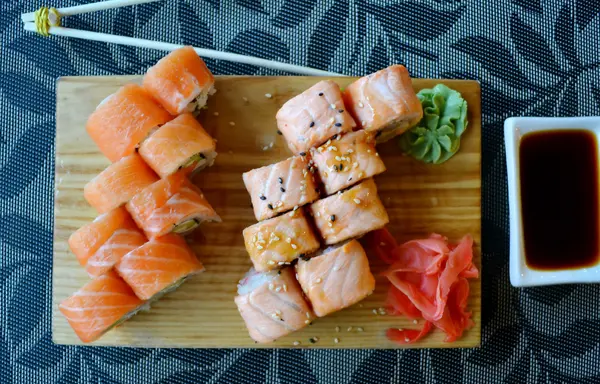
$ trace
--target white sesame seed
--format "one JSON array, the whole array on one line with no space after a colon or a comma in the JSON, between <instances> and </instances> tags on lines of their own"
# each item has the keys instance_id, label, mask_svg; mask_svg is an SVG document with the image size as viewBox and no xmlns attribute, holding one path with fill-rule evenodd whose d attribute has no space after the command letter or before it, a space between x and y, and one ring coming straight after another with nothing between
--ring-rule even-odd
<instances>
[{"instance_id":1,"label":"white sesame seed","mask_svg":"<svg viewBox=\"0 0 600 384\"><path fill-rule=\"evenodd\" d=\"M333 271L338 271L339 269L338 265L337 267L336 265L334 268L333 266Z\"/></svg>"},{"instance_id":2,"label":"white sesame seed","mask_svg":"<svg viewBox=\"0 0 600 384\"><path fill-rule=\"evenodd\" d=\"M330 103L330 107L333 109L336 109L336 105L332 103L331 105Z\"/></svg>"},{"instance_id":3,"label":"white sesame seed","mask_svg":"<svg viewBox=\"0 0 600 384\"><path fill-rule=\"evenodd\" d=\"M335 344L339 343L340 339L339 341L339 338L335 337L337 338L334 338L334 343L337 343Z\"/></svg>"},{"instance_id":4,"label":"white sesame seed","mask_svg":"<svg viewBox=\"0 0 600 384\"><path fill-rule=\"evenodd\" d=\"M229 123L230 126L235 126L235 122L231 121Z\"/></svg>"},{"instance_id":5,"label":"white sesame seed","mask_svg":"<svg viewBox=\"0 0 600 384\"><path fill-rule=\"evenodd\" d=\"M306 186L304 185L302 185L299 187L300 191L304 191L306 188Z\"/></svg>"},{"instance_id":6,"label":"white sesame seed","mask_svg":"<svg viewBox=\"0 0 600 384\"><path fill-rule=\"evenodd\" d=\"M283 287L283 291L286 292L287 292L287 286L288 285L284 284L281 286Z\"/></svg>"},{"instance_id":7,"label":"white sesame seed","mask_svg":"<svg viewBox=\"0 0 600 384\"><path fill-rule=\"evenodd\" d=\"M310 320L306 319L308 320L305 320L305 324L310 324Z\"/></svg>"},{"instance_id":8,"label":"white sesame seed","mask_svg":"<svg viewBox=\"0 0 600 384\"><path fill-rule=\"evenodd\" d=\"M398 331L402 332L404 330L402 328L398 328Z\"/></svg>"},{"instance_id":9,"label":"white sesame seed","mask_svg":"<svg viewBox=\"0 0 600 384\"><path fill-rule=\"evenodd\" d=\"M310 312L306 312L305 314L307 318L310 318L311 316Z\"/></svg>"},{"instance_id":10,"label":"white sesame seed","mask_svg":"<svg viewBox=\"0 0 600 384\"><path fill-rule=\"evenodd\" d=\"M361 121L361 125L364 126L368 125L367 124L366 121Z\"/></svg>"},{"instance_id":11,"label":"white sesame seed","mask_svg":"<svg viewBox=\"0 0 600 384\"><path fill-rule=\"evenodd\" d=\"M273 241L278 242L276 241L280 241L280 238L278 236L274 236L273 239Z\"/></svg>"},{"instance_id":12,"label":"white sesame seed","mask_svg":"<svg viewBox=\"0 0 600 384\"><path fill-rule=\"evenodd\" d=\"M272 99L272 95L270 93L266 93L265 96L265 97L270 99L271 97Z\"/></svg>"},{"instance_id":13,"label":"white sesame seed","mask_svg":"<svg viewBox=\"0 0 600 384\"><path fill-rule=\"evenodd\" d=\"M280 316L281 316L282 312L279 310L275 310L275 313Z\"/></svg>"},{"instance_id":14,"label":"white sesame seed","mask_svg":"<svg viewBox=\"0 0 600 384\"><path fill-rule=\"evenodd\" d=\"M318 217L320 217L321 216L320 212L317 212L316 215Z\"/></svg>"},{"instance_id":15,"label":"white sesame seed","mask_svg":"<svg viewBox=\"0 0 600 384\"><path fill-rule=\"evenodd\" d=\"M295 216L295 212L293 211L292 211L287 215L290 217L294 217Z\"/></svg>"},{"instance_id":16,"label":"white sesame seed","mask_svg":"<svg viewBox=\"0 0 600 384\"><path fill-rule=\"evenodd\" d=\"M362 202L358 199L356 198L352 200L357 204L360 204Z\"/></svg>"},{"instance_id":17,"label":"white sesame seed","mask_svg":"<svg viewBox=\"0 0 600 384\"><path fill-rule=\"evenodd\" d=\"M418 324L418 321L417 320L413 320L413 324Z\"/></svg>"},{"instance_id":18,"label":"white sesame seed","mask_svg":"<svg viewBox=\"0 0 600 384\"><path fill-rule=\"evenodd\" d=\"M295 249L293 250L297 249L297 245L292 243L291 245L292 249Z\"/></svg>"},{"instance_id":19,"label":"white sesame seed","mask_svg":"<svg viewBox=\"0 0 600 384\"><path fill-rule=\"evenodd\" d=\"M259 250L263 250L265 248L260 244L255 247Z\"/></svg>"},{"instance_id":20,"label":"white sesame seed","mask_svg":"<svg viewBox=\"0 0 600 384\"><path fill-rule=\"evenodd\" d=\"M353 329L352 325L351 327L350 325L347 329L348 332L352 331Z\"/></svg>"},{"instance_id":21,"label":"white sesame seed","mask_svg":"<svg viewBox=\"0 0 600 384\"><path fill-rule=\"evenodd\" d=\"M379 157L379 153L377 151L375 154L376 157Z\"/></svg>"},{"instance_id":22,"label":"white sesame seed","mask_svg":"<svg viewBox=\"0 0 600 384\"><path fill-rule=\"evenodd\" d=\"M272 148L274 146L274 142L272 142L269 144L269 148Z\"/></svg>"},{"instance_id":23,"label":"white sesame seed","mask_svg":"<svg viewBox=\"0 0 600 384\"><path fill-rule=\"evenodd\" d=\"M274 265L275 263L275 261L273 260L269 260L267 263L270 265Z\"/></svg>"},{"instance_id":24,"label":"white sesame seed","mask_svg":"<svg viewBox=\"0 0 600 384\"><path fill-rule=\"evenodd\" d=\"M340 327L338 326L336 326L335 329L336 332L339 332L340 331Z\"/></svg>"},{"instance_id":25,"label":"white sesame seed","mask_svg":"<svg viewBox=\"0 0 600 384\"><path fill-rule=\"evenodd\" d=\"M282 288L281 287L277 287L275 290L276 292L280 292Z\"/></svg>"},{"instance_id":26,"label":"white sesame seed","mask_svg":"<svg viewBox=\"0 0 600 384\"><path fill-rule=\"evenodd\" d=\"M268 287L270 289L268 290L273 290L274 288L274 284L273 283L269 283Z\"/></svg>"},{"instance_id":27,"label":"white sesame seed","mask_svg":"<svg viewBox=\"0 0 600 384\"><path fill-rule=\"evenodd\" d=\"M219 112L214 112L213 115L215 116L219 116Z\"/></svg>"},{"instance_id":28,"label":"white sesame seed","mask_svg":"<svg viewBox=\"0 0 600 384\"><path fill-rule=\"evenodd\" d=\"M367 153L371 153L372 152L371 149L367 149Z\"/></svg>"},{"instance_id":29,"label":"white sesame seed","mask_svg":"<svg viewBox=\"0 0 600 384\"><path fill-rule=\"evenodd\" d=\"M341 161L341 157L339 156L335 156L335 160L337 161Z\"/></svg>"},{"instance_id":30,"label":"white sesame seed","mask_svg":"<svg viewBox=\"0 0 600 384\"><path fill-rule=\"evenodd\" d=\"M304 185L308 182L306 180L302 180L301 179L300 184Z\"/></svg>"},{"instance_id":31,"label":"white sesame seed","mask_svg":"<svg viewBox=\"0 0 600 384\"><path fill-rule=\"evenodd\" d=\"M325 146L329 146L331 143L331 139L328 139L326 143L325 142Z\"/></svg>"},{"instance_id":32,"label":"white sesame seed","mask_svg":"<svg viewBox=\"0 0 600 384\"><path fill-rule=\"evenodd\" d=\"M264 151L268 150L270 148L267 146L265 146L261 149Z\"/></svg>"},{"instance_id":33,"label":"white sesame seed","mask_svg":"<svg viewBox=\"0 0 600 384\"><path fill-rule=\"evenodd\" d=\"M357 331L359 332L363 332L364 331L363 327L357 327Z\"/></svg>"},{"instance_id":34,"label":"white sesame seed","mask_svg":"<svg viewBox=\"0 0 600 384\"><path fill-rule=\"evenodd\" d=\"M318 152L323 152L324 148L325 147L319 147L318 150Z\"/></svg>"},{"instance_id":35,"label":"white sesame seed","mask_svg":"<svg viewBox=\"0 0 600 384\"><path fill-rule=\"evenodd\" d=\"M291 238L287 237L289 238L286 238L286 242L289 243L291 243Z\"/></svg>"},{"instance_id":36,"label":"white sesame seed","mask_svg":"<svg viewBox=\"0 0 600 384\"><path fill-rule=\"evenodd\" d=\"M361 109L362 108L364 107L364 104L361 102L359 102L358 105Z\"/></svg>"},{"instance_id":37,"label":"white sesame seed","mask_svg":"<svg viewBox=\"0 0 600 384\"><path fill-rule=\"evenodd\" d=\"M332 222L328 222L328 226L331 227L333 227L333 223Z\"/></svg>"},{"instance_id":38,"label":"white sesame seed","mask_svg":"<svg viewBox=\"0 0 600 384\"><path fill-rule=\"evenodd\" d=\"M305 169L304 168L302 172L304 177L308 176L307 175L307 170Z\"/></svg>"},{"instance_id":39,"label":"white sesame seed","mask_svg":"<svg viewBox=\"0 0 600 384\"><path fill-rule=\"evenodd\" d=\"M322 281L322 279L320 278L318 278L314 281L317 283L321 283Z\"/></svg>"},{"instance_id":40,"label":"white sesame seed","mask_svg":"<svg viewBox=\"0 0 600 384\"><path fill-rule=\"evenodd\" d=\"M295 211L299 208L298 205L295 205L293 209L293 211Z\"/></svg>"},{"instance_id":41,"label":"white sesame seed","mask_svg":"<svg viewBox=\"0 0 600 384\"><path fill-rule=\"evenodd\" d=\"M353 168L357 168L359 164L357 163L359 162L354 162L353 164Z\"/></svg>"},{"instance_id":42,"label":"white sesame seed","mask_svg":"<svg viewBox=\"0 0 600 384\"><path fill-rule=\"evenodd\" d=\"M299 341L295 341L294 340L293 345L296 346L300 345L300 342Z\"/></svg>"},{"instance_id":43,"label":"white sesame seed","mask_svg":"<svg viewBox=\"0 0 600 384\"><path fill-rule=\"evenodd\" d=\"M362 178L364 176L364 172L361 171L358 176L358 178Z\"/></svg>"},{"instance_id":44,"label":"white sesame seed","mask_svg":"<svg viewBox=\"0 0 600 384\"><path fill-rule=\"evenodd\" d=\"M335 123L335 118L331 117L333 118L330 118L329 123L331 124Z\"/></svg>"},{"instance_id":45,"label":"white sesame seed","mask_svg":"<svg viewBox=\"0 0 600 384\"><path fill-rule=\"evenodd\" d=\"M355 151L351 148L349 149L348 149L347 153L351 154L352 153Z\"/></svg>"},{"instance_id":46,"label":"white sesame seed","mask_svg":"<svg viewBox=\"0 0 600 384\"><path fill-rule=\"evenodd\" d=\"M410 342L410 339L409 338L405 338L405 342Z\"/></svg>"},{"instance_id":47,"label":"white sesame seed","mask_svg":"<svg viewBox=\"0 0 600 384\"><path fill-rule=\"evenodd\" d=\"M373 309L372 312L376 315L378 315L378 313L376 309Z\"/></svg>"}]
</instances>

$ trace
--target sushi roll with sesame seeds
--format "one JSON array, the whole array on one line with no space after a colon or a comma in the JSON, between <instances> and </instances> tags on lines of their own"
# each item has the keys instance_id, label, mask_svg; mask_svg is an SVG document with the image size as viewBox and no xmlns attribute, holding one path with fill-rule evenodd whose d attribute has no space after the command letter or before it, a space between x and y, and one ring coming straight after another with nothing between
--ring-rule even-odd
<instances>
[{"instance_id":1,"label":"sushi roll with sesame seeds","mask_svg":"<svg viewBox=\"0 0 600 384\"><path fill-rule=\"evenodd\" d=\"M360 128L375 133L377 142L384 142L403 133L420 121L423 115L422 106L413 88L408 70L403 65L393 65L379 71L361 78L346 87L343 97L346 105Z\"/></svg>"},{"instance_id":2,"label":"sushi roll with sesame seeds","mask_svg":"<svg viewBox=\"0 0 600 384\"><path fill-rule=\"evenodd\" d=\"M243 181L250 195L256 219L260 221L270 218L317 200L319 197L313 175L309 170L309 157L306 153L305 156L292 157L280 162L252 170L243 174Z\"/></svg>"},{"instance_id":3,"label":"sushi roll with sesame seeds","mask_svg":"<svg viewBox=\"0 0 600 384\"><path fill-rule=\"evenodd\" d=\"M314 219L317 230L326 244L330 245L361 236L371 231L382 228L389 222L389 217L377 193L375 181L371 178L345 191L341 191L331 196L317 201L309 206L309 210Z\"/></svg>"},{"instance_id":4,"label":"sushi roll with sesame seeds","mask_svg":"<svg viewBox=\"0 0 600 384\"><path fill-rule=\"evenodd\" d=\"M307 152L310 148L320 145L336 134L352 131L356 125L354 119L346 110L339 85L330 80L319 82L310 88L286 102L276 114L277 125L279 130L285 138L291 151L296 154Z\"/></svg>"},{"instance_id":5,"label":"sushi roll with sesame seeds","mask_svg":"<svg viewBox=\"0 0 600 384\"><path fill-rule=\"evenodd\" d=\"M301 259L296 266L297 278L304 292L308 298L316 315L322 317L357 303L372 293L375 288L375 280L371 272L367 256L363 248L357 240L352 240L338 245L329 247L308 259Z\"/></svg>"},{"instance_id":6,"label":"sushi roll with sesame seeds","mask_svg":"<svg viewBox=\"0 0 600 384\"><path fill-rule=\"evenodd\" d=\"M286 268L282 270L260 273L252 269L241 279L238 285L238 294L235 298L235 302L248 330L250 337L258 343L270 343L284 336L303 328L312 322L314 316L295 277L293 268Z\"/></svg>"},{"instance_id":7,"label":"sushi roll with sesame seeds","mask_svg":"<svg viewBox=\"0 0 600 384\"><path fill-rule=\"evenodd\" d=\"M244 229L243 234L246 248L257 271L262 272L280 268L292 262L302 255L309 254L318 250L320 245L310 226L303 209L301 208L280 216L260 222Z\"/></svg>"},{"instance_id":8,"label":"sushi roll with sesame seeds","mask_svg":"<svg viewBox=\"0 0 600 384\"><path fill-rule=\"evenodd\" d=\"M359 131L340 135L331 140L328 145L323 145L315 149L311 150L312 159L314 166L318 169L318 174L323 185L323 189L327 195L330 195L355 184L363 180L384 172L386 168L375 147L374 135L369 132L363 130Z\"/></svg>"}]
</instances>

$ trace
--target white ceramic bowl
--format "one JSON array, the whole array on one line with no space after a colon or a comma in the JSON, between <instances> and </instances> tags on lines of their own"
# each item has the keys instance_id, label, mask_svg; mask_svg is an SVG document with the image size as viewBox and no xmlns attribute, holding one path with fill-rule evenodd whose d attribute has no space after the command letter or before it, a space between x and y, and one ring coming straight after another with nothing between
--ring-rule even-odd
<instances>
[{"instance_id":1,"label":"white ceramic bowl","mask_svg":"<svg viewBox=\"0 0 600 384\"><path fill-rule=\"evenodd\" d=\"M543 271L530 269L526 263L523 243L521 209L520 204L519 153L519 146L521 138L528 132L571 129L589 130L594 133L600 146L600 117L551 118L547 117L516 117L506 119L504 126L509 198L510 228L510 281L513 286L518 287L576 283L600 283L600 263L594 266L576 269Z\"/></svg>"}]
</instances>

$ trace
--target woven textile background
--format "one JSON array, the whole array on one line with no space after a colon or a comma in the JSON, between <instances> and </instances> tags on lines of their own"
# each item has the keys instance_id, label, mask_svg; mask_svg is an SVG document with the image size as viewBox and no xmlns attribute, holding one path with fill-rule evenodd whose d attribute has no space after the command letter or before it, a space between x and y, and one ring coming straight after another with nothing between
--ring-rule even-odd
<instances>
[{"instance_id":1,"label":"woven textile background","mask_svg":"<svg viewBox=\"0 0 600 384\"><path fill-rule=\"evenodd\" d=\"M587 285L513 289L508 280L508 209L502 125L506 116L523 115L567 116L600 114L600 0L488 0L484 1L436 0L393 1L389 0L172 0L67 19L67 26L231 51L361 76L393 63L404 63L415 77L467 78L480 80L483 88L483 347L471 350L360 350L338 351L316 350L187 350L70 347L53 345L50 332L52 255L55 83L57 76L78 75L141 74L164 53L64 38L44 38L22 31L19 14L46 5L39 1L0 1L0 287L0 383L320 383L547 383L600 383L600 285ZM208 60L209 67L217 74L273 74L277 73L246 65ZM80 1L47 0L48 5L61 6L77 5Z\"/></svg>"}]
</instances>

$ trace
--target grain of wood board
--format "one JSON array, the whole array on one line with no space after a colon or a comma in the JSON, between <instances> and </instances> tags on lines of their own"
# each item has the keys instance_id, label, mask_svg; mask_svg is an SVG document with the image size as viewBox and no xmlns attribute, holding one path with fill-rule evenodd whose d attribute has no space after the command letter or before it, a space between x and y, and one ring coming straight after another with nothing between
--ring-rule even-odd
<instances>
[{"instance_id":1,"label":"grain of wood board","mask_svg":"<svg viewBox=\"0 0 600 384\"><path fill-rule=\"evenodd\" d=\"M243 172L290 157L283 137L277 134L275 113L284 102L321 79L311 77L216 77L217 93L209 99L208 107L199 118L209 133L217 139L218 156L215 165L197 175L194 180L223 219L221 224L205 224L189 237L198 256L206 266L206 272L192 278L176 291L167 295L153 305L150 311L141 313L105 335L92 345L168 347L293 347L293 341L300 341L300 347L319 348L407 348L388 341L384 332L389 328L419 328L405 317L374 315L373 310L383 306L388 284L379 274L385 267L367 247L372 268L377 277L376 292L361 303L316 321L311 326L268 345L257 345L250 338L233 301L239 280L251 265L243 243L242 230L255 222L247 193L241 178ZM475 240L475 263L481 269L481 178L480 174L481 152L480 86L475 81L413 79L415 89L429 88L441 82L461 92L468 103L468 129L464 135L459 153L443 165L426 165L401 154L394 140L377 147L388 169L376 178L381 198L390 216L389 229L399 242L425 237L434 231L456 240L470 232ZM68 247L67 239L72 232L95 218L96 214L83 198L83 186L109 164L84 130L87 117L103 99L129 81L139 82L140 77L70 77L58 79L57 90L56 189L53 284L53 341L59 344L81 344L58 309L58 304L89 280ZM473 347L480 345L481 303L481 280L471 280L471 293L468 304L476 325L455 343L443 343L444 334L438 329L410 348ZM355 78L332 78L343 87ZM308 339L317 336L318 343L311 344Z\"/></svg>"}]
</instances>

